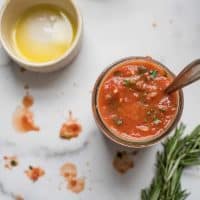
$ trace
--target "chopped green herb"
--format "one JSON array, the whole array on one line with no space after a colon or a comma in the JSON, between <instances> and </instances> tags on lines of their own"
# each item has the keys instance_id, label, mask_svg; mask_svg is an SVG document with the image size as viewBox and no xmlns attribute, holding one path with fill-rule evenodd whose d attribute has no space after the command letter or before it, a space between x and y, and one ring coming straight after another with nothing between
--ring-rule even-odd
<instances>
[{"instance_id":1,"label":"chopped green herb","mask_svg":"<svg viewBox=\"0 0 200 200\"><path fill-rule=\"evenodd\" d=\"M167 111L163 108L159 108L160 112L164 113L165 112Z\"/></svg>"},{"instance_id":2,"label":"chopped green herb","mask_svg":"<svg viewBox=\"0 0 200 200\"><path fill-rule=\"evenodd\" d=\"M150 116L152 113L152 111L147 111L147 115Z\"/></svg>"},{"instance_id":3,"label":"chopped green herb","mask_svg":"<svg viewBox=\"0 0 200 200\"><path fill-rule=\"evenodd\" d=\"M143 66L138 66L137 71L138 69L138 74L143 74L147 72L147 68Z\"/></svg>"},{"instance_id":4,"label":"chopped green herb","mask_svg":"<svg viewBox=\"0 0 200 200\"><path fill-rule=\"evenodd\" d=\"M29 166L29 169L32 170L34 168L31 166Z\"/></svg>"},{"instance_id":5,"label":"chopped green herb","mask_svg":"<svg viewBox=\"0 0 200 200\"><path fill-rule=\"evenodd\" d=\"M113 74L115 76L121 76L122 74L122 72L120 71L114 71Z\"/></svg>"},{"instance_id":6,"label":"chopped green herb","mask_svg":"<svg viewBox=\"0 0 200 200\"><path fill-rule=\"evenodd\" d=\"M153 79L157 77L158 72L156 70L152 70L151 72L150 70L150 75L152 79L153 77Z\"/></svg>"},{"instance_id":7,"label":"chopped green herb","mask_svg":"<svg viewBox=\"0 0 200 200\"><path fill-rule=\"evenodd\" d=\"M147 112L147 114L148 116L155 115L156 112L156 110L152 108L150 108ZM156 116L153 117L155 118Z\"/></svg>"},{"instance_id":8,"label":"chopped green herb","mask_svg":"<svg viewBox=\"0 0 200 200\"><path fill-rule=\"evenodd\" d=\"M161 121L156 117L154 117L153 121L155 125L156 123L156 125L159 124Z\"/></svg>"},{"instance_id":9,"label":"chopped green herb","mask_svg":"<svg viewBox=\"0 0 200 200\"><path fill-rule=\"evenodd\" d=\"M128 88L133 88L135 85L135 81L126 79L124 80L123 81L123 85Z\"/></svg>"},{"instance_id":10,"label":"chopped green herb","mask_svg":"<svg viewBox=\"0 0 200 200\"><path fill-rule=\"evenodd\" d=\"M18 164L16 160L11 160L10 164L13 166L17 166L17 164Z\"/></svg>"},{"instance_id":11,"label":"chopped green herb","mask_svg":"<svg viewBox=\"0 0 200 200\"><path fill-rule=\"evenodd\" d=\"M118 118L114 118L113 120L115 124L119 126L123 124L123 121L122 120Z\"/></svg>"}]
</instances>

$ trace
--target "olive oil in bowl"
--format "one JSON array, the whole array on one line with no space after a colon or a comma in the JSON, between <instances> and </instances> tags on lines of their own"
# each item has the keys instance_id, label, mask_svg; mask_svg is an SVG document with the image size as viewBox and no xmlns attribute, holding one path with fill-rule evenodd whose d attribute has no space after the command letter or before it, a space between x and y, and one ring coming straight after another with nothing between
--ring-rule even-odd
<instances>
[{"instance_id":1,"label":"olive oil in bowl","mask_svg":"<svg viewBox=\"0 0 200 200\"><path fill-rule=\"evenodd\" d=\"M32 7L26 10L19 18L13 27L12 34L13 45L18 55L24 59L31 62L38 63L43 63L53 61L61 57L66 53L71 46L75 37L76 33L76 26L72 19L68 15L63 9L56 6L48 5L44 4L40 4Z\"/></svg>"}]
</instances>

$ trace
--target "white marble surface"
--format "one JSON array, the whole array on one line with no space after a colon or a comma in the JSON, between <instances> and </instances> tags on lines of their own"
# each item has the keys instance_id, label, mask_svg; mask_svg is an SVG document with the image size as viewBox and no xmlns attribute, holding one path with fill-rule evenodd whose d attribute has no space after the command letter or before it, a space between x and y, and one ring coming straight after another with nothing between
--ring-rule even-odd
<instances>
[{"instance_id":1,"label":"white marble surface","mask_svg":"<svg viewBox=\"0 0 200 200\"><path fill-rule=\"evenodd\" d=\"M200 57L200 0L195 0L103 0L77 0L84 19L84 36L83 45L80 55L70 66L59 72L48 74L39 74L27 72L21 73L18 66L8 59L0 46L0 89L1 93L0 106L0 200L12 200L14 195L19 194L23 196L25 200L62 200L66 199L75 200L120 200L127 199L139 200L141 189L148 185L153 175L155 153L159 145L140 152L136 159L135 168L122 176L115 172L112 166L112 159L116 151L122 148L111 143L101 135L94 122L90 103L92 87L98 75L107 65L120 58L132 55L149 55L165 64L177 73L187 64L194 59ZM41 128L40 134L31 133L24 135L17 134L13 128L11 122L13 112L20 103L24 93L24 84L30 85L30 91L36 100L33 108L37 121ZM184 90L185 96L185 106L182 120L188 125L187 131L191 129L200 122L200 95L199 91L200 83L197 83ZM64 183L58 190L59 184L64 182L59 173L59 168L66 161L77 163L80 176L86 177L86 189L80 194L74 194L67 190ZM78 117L83 125L83 132L80 137L69 142L58 139L58 134L61 123L65 120L69 108ZM188 189L191 193L188 200L199 199L200 193L199 189L200 177L200 171L196 168L184 173L183 182L183 187ZM24 170L31 164L43 167L47 174L33 185L24 174ZM11 171L5 170L2 156L14 154L19 157L20 165ZM1 5L4 0L0 0ZM156 27L151 26L156 23Z\"/></svg>"}]
</instances>

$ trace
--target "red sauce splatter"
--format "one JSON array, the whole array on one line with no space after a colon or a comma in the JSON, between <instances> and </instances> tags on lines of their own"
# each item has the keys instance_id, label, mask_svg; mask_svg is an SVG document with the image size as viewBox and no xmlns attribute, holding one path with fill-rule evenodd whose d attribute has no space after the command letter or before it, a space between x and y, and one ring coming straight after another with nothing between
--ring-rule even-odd
<instances>
[{"instance_id":1,"label":"red sauce splatter","mask_svg":"<svg viewBox=\"0 0 200 200\"><path fill-rule=\"evenodd\" d=\"M14 127L18 132L25 133L31 131L38 131L41 129L36 125L35 124L34 119L34 115L32 111L30 109L31 107L34 103L34 99L31 95L27 94L23 99L22 102L22 106L18 107L15 112L13 116L13 123Z\"/></svg>"},{"instance_id":2,"label":"red sauce splatter","mask_svg":"<svg viewBox=\"0 0 200 200\"><path fill-rule=\"evenodd\" d=\"M67 180L71 178L73 178L77 176L77 170L76 166L72 163L66 163L61 167L60 172L61 176L62 176Z\"/></svg>"},{"instance_id":3,"label":"red sauce splatter","mask_svg":"<svg viewBox=\"0 0 200 200\"><path fill-rule=\"evenodd\" d=\"M4 156L3 158L5 162L5 166L4 164L5 168L9 169L13 169L13 168L18 166L19 162L16 156Z\"/></svg>"},{"instance_id":4,"label":"red sauce splatter","mask_svg":"<svg viewBox=\"0 0 200 200\"><path fill-rule=\"evenodd\" d=\"M69 179L67 187L68 189L75 193L79 193L83 191L85 186L85 180L81 178L73 178Z\"/></svg>"},{"instance_id":5,"label":"red sauce splatter","mask_svg":"<svg viewBox=\"0 0 200 200\"><path fill-rule=\"evenodd\" d=\"M118 152L114 158L113 162L113 166L119 173L123 174L125 173L130 169L134 167L133 159L127 152L123 151L122 152Z\"/></svg>"},{"instance_id":6,"label":"red sauce splatter","mask_svg":"<svg viewBox=\"0 0 200 200\"><path fill-rule=\"evenodd\" d=\"M76 119L73 118L71 110L69 113L69 117L67 121L63 124L60 130L60 137L66 139L71 139L77 137L78 137L82 130L82 128L80 124L81 123L78 123Z\"/></svg>"},{"instance_id":7,"label":"red sauce splatter","mask_svg":"<svg viewBox=\"0 0 200 200\"><path fill-rule=\"evenodd\" d=\"M66 163L61 167L60 171L61 177L62 175L65 179L67 183L67 189L68 189L75 193L79 193L83 191L85 186L85 180L82 178L78 178L77 175L77 170L76 166L72 163Z\"/></svg>"},{"instance_id":8,"label":"red sauce splatter","mask_svg":"<svg viewBox=\"0 0 200 200\"><path fill-rule=\"evenodd\" d=\"M41 177L45 175L45 172L42 168L38 167L29 166L29 169L25 171L25 173L34 183L36 181Z\"/></svg>"}]
</instances>

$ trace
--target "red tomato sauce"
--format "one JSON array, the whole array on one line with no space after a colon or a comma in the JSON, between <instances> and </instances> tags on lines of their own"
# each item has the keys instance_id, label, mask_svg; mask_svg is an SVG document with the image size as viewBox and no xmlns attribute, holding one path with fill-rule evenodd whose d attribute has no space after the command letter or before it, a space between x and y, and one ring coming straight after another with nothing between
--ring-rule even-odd
<instances>
[{"instance_id":1,"label":"red tomato sauce","mask_svg":"<svg viewBox=\"0 0 200 200\"><path fill-rule=\"evenodd\" d=\"M173 76L161 66L150 59L148 60L141 60L131 60L120 63L107 72L107 73L103 79L98 90L97 101L97 108L100 116L103 122L106 126L109 129L116 135L129 139L140 139L155 136L162 134L167 127L171 124L177 114L177 110L179 97L177 92L169 95L164 93L165 88L172 82Z\"/></svg>"}]
</instances>

